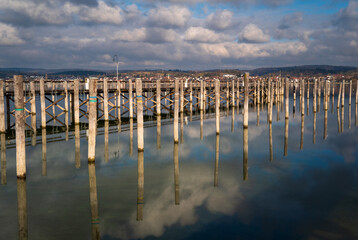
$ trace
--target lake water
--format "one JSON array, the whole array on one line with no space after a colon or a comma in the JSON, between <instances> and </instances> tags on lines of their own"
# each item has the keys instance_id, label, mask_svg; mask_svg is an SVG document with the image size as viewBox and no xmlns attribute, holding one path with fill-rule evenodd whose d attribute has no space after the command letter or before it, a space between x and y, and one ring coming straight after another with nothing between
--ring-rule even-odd
<instances>
[{"instance_id":1,"label":"lake water","mask_svg":"<svg viewBox=\"0 0 358 240\"><path fill-rule=\"evenodd\" d=\"M285 113L281 110L277 119L277 109L274 104L272 127L267 122L267 106L261 111L258 127L256 108L250 106L248 136L248 161L243 160L243 133L241 109L223 110L220 120L220 135L216 136L214 115L206 113L201 133L200 114L193 117L193 121L187 116L183 121L183 129L179 144L175 146L173 140L173 124L168 119L162 119L160 149L158 144L156 121L154 117L152 127L144 128L144 154L138 156L136 128L133 132L133 144L131 148L129 126L123 124L121 132L111 131L108 135L108 154L106 149L105 135L99 134L97 138L95 166L87 163L87 142L85 131L81 132L79 161L76 161L74 132L70 132L69 141L47 142L46 162L42 161L42 145L26 146L27 166L27 182L16 179L15 147L6 149L6 184L0 185L0 239L16 239L26 236L26 224L28 239L90 239L98 235L102 239L358 239L358 179L356 109L354 102L349 107L347 97L343 115L337 116L337 108L330 103L327 115L327 136L324 140L324 123L323 98L316 116L316 126L314 135L314 117L311 98L308 116L304 115L304 131L301 135L301 114L299 110L299 97L297 97L295 116L293 117L293 101L290 99L290 119L285 123ZM144 178L138 177L138 157L144 159ZM287 156L284 156L285 126L288 122ZM3 166L2 173L3 181L5 172Z\"/></svg>"}]
</instances>

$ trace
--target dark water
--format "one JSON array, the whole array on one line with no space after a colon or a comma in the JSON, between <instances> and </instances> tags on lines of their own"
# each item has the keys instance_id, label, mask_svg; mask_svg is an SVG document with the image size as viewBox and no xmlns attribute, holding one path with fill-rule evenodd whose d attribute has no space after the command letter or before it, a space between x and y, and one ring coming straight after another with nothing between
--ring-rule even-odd
<instances>
[{"instance_id":1,"label":"dark water","mask_svg":"<svg viewBox=\"0 0 358 240\"><path fill-rule=\"evenodd\" d=\"M285 117L282 111L277 122L277 109L274 105L272 128L272 160L270 156L270 127L267 123L267 112L265 107L260 113L259 127L255 108L250 108L248 136L248 153L247 170L243 160L243 142L242 113L234 109L234 129L232 129L232 109L220 119L220 136L215 134L215 119L207 116L203 123L203 140L200 139L200 119L190 122L189 117L184 122L182 141L178 146L178 162L174 161L173 125L162 123L160 149L157 148L157 127L145 128L144 173L144 200L136 199L140 194L138 187L136 129L133 133L133 155L130 155L130 132L111 133L108 137L108 163L105 158L106 152L104 135L97 136L96 157L95 165L87 165L87 141L85 136L80 139L80 167L76 168L74 133L70 133L70 140L47 143L47 161L43 164L41 144L27 147L27 183L16 182L15 149L6 149L6 185L0 185L0 239L17 239L27 218L28 239L89 239L98 231L102 239L358 239L358 180L356 111L354 101L350 108L346 100L344 119L338 118L345 128L339 133L336 107L327 111L327 138L324 140L324 121L323 100L316 116L315 145L313 130L314 117L311 98L309 114L304 116L304 132L301 136L301 115L297 98L295 118L292 113L292 98L290 102L290 111L287 156L284 156ZM142 221L137 221L137 212L142 210ZM219 146L219 159L215 159L217 143ZM93 179L97 186L89 185ZM47 176L42 176L45 167ZM98 208L98 219L95 213ZM92 194L97 190L97 196ZM349 107L351 116L349 121Z\"/></svg>"}]
</instances>

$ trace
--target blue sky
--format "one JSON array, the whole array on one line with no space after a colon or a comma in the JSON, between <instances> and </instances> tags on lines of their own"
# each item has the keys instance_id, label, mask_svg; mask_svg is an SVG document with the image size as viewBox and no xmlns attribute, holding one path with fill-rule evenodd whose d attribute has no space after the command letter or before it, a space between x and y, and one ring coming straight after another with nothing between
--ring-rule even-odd
<instances>
[{"instance_id":1,"label":"blue sky","mask_svg":"<svg viewBox=\"0 0 358 240\"><path fill-rule=\"evenodd\" d=\"M157 1L151 0L121 1L115 0L1 0L0 5L0 67L67 68L113 69L112 55L116 54L120 57L120 69L170 69L175 68L199 70L217 68L246 68L289 66L294 65L317 64L343 65L358 66L358 1L333 0L329 1L257 0L161 0Z\"/></svg>"}]
</instances>

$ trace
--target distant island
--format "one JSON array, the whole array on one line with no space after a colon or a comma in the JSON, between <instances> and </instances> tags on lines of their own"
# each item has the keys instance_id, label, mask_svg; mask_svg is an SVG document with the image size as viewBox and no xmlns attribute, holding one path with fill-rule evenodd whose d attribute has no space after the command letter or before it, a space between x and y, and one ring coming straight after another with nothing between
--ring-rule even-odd
<instances>
[{"instance_id":1,"label":"distant island","mask_svg":"<svg viewBox=\"0 0 358 240\"><path fill-rule=\"evenodd\" d=\"M253 76L259 76L264 77L276 75L298 77L302 75L305 76L324 76L332 74L340 74L349 76L358 77L358 67L350 66L313 65L305 65L303 66L277 67L258 68L250 70L240 69L212 69L200 71L188 70L172 69L164 70L160 69L128 70L120 70L119 72L121 76L128 75L137 77L164 76L202 76L209 77L227 74L231 74L238 75L248 71ZM35 76L47 74L50 78L83 77L94 76L116 76L116 70L103 70L81 69L47 69L25 68L0 68L0 78L8 78L14 75L18 75Z\"/></svg>"}]
</instances>

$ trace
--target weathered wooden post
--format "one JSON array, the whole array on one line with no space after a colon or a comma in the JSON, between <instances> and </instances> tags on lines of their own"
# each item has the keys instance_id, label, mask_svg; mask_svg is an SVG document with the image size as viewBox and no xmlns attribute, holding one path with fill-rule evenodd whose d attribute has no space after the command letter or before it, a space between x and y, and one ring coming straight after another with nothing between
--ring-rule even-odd
<instances>
[{"instance_id":1,"label":"weathered wooden post","mask_svg":"<svg viewBox=\"0 0 358 240\"><path fill-rule=\"evenodd\" d=\"M74 99L73 97L74 105L73 103L74 107L74 120L75 124L79 124L79 79L75 79L74 82Z\"/></svg>"},{"instance_id":2,"label":"weathered wooden post","mask_svg":"<svg viewBox=\"0 0 358 240\"><path fill-rule=\"evenodd\" d=\"M133 98L132 100L133 94L132 85L132 81L130 78L128 82L129 88L128 92L129 91L128 95L129 93L129 114L131 119L133 119Z\"/></svg>"},{"instance_id":3,"label":"weathered wooden post","mask_svg":"<svg viewBox=\"0 0 358 240\"><path fill-rule=\"evenodd\" d=\"M181 114L184 110L184 82L181 78L180 83L180 112Z\"/></svg>"},{"instance_id":4,"label":"weathered wooden post","mask_svg":"<svg viewBox=\"0 0 358 240\"><path fill-rule=\"evenodd\" d=\"M2 79L0 79L0 133L5 133L6 129L5 126L5 121L4 100L4 80ZM7 113L8 115L10 114L8 113Z\"/></svg>"},{"instance_id":5,"label":"weathered wooden post","mask_svg":"<svg viewBox=\"0 0 358 240\"><path fill-rule=\"evenodd\" d=\"M294 82L293 85L293 119L295 117L296 103L296 82Z\"/></svg>"},{"instance_id":6,"label":"weathered wooden post","mask_svg":"<svg viewBox=\"0 0 358 240\"><path fill-rule=\"evenodd\" d=\"M117 80L117 107L119 126L121 125L121 97L122 99L121 94L121 81L119 80Z\"/></svg>"},{"instance_id":7,"label":"weathered wooden post","mask_svg":"<svg viewBox=\"0 0 358 240\"><path fill-rule=\"evenodd\" d=\"M143 126L144 128L143 121L143 111L142 92L142 80L139 78L137 78L136 81L136 88L137 108L137 133L138 147L138 151L144 151L144 133Z\"/></svg>"},{"instance_id":8,"label":"weathered wooden post","mask_svg":"<svg viewBox=\"0 0 358 240\"><path fill-rule=\"evenodd\" d=\"M203 140L203 113L204 115L203 111L200 111L200 139Z\"/></svg>"},{"instance_id":9,"label":"weathered wooden post","mask_svg":"<svg viewBox=\"0 0 358 240\"><path fill-rule=\"evenodd\" d=\"M220 80L216 79L215 82L215 99L216 117L216 134L220 134Z\"/></svg>"},{"instance_id":10,"label":"weathered wooden post","mask_svg":"<svg viewBox=\"0 0 358 240\"><path fill-rule=\"evenodd\" d=\"M348 119L348 128L351 128L351 105L349 105L348 112L348 116L349 114Z\"/></svg>"},{"instance_id":11,"label":"weathered wooden post","mask_svg":"<svg viewBox=\"0 0 358 240\"><path fill-rule=\"evenodd\" d=\"M324 96L325 94L324 110L324 134L323 139L325 140L327 137L327 124L328 108L328 96L329 86L328 81L326 81L325 86L325 92Z\"/></svg>"},{"instance_id":12,"label":"weathered wooden post","mask_svg":"<svg viewBox=\"0 0 358 240\"><path fill-rule=\"evenodd\" d=\"M351 106L352 91L352 80L350 80L349 89L349 106Z\"/></svg>"},{"instance_id":13,"label":"weathered wooden post","mask_svg":"<svg viewBox=\"0 0 358 240\"><path fill-rule=\"evenodd\" d=\"M42 128L46 128L46 113L45 96L44 84L44 80L42 77L40 80L40 94L41 110L41 126Z\"/></svg>"},{"instance_id":14,"label":"weathered wooden post","mask_svg":"<svg viewBox=\"0 0 358 240\"><path fill-rule=\"evenodd\" d=\"M204 97L204 80L201 80L200 83L200 111L203 111Z\"/></svg>"},{"instance_id":15,"label":"weathered wooden post","mask_svg":"<svg viewBox=\"0 0 358 240\"><path fill-rule=\"evenodd\" d=\"M243 128L243 179L244 181L248 180L248 128Z\"/></svg>"},{"instance_id":16,"label":"weathered wooden post","mask_svg":"<svg viewBox=\"0 0 358 240\"><path fill-rule=\"evenodd\" d=\"M304 79L302 79L301 84L302 91L301 94L301 106L300 104L301 110L301 115L303 115L306 113L304 112L305 110L304 97L305 93L305 88Z\"/></svg>"},{"instance_id":17,"label":"weathered wooden post","mask_svg":"<svg viewBox=\"0 0 358 240\"><path fill-rule=\"evenodd\" d=\"M314 82L313 95L313 113L316 113L317 111L317 95L316 97L317 93L317 82L315 78Z\"/></svg>"},{"instance_id":18,"label":"weathered wooden post","mask_svg":"<svg viewBox=\"0 0 358 240\"><path fill-rule=\"evenodd\" d=\"M216 136L216 140L215 157L215 163L214 180L214 187L218 187L218 174L219 168L218 170L219 166L219 156L220 140L220 135L217 134Z\"/></svg>"},{"instance_id":19,"label":"weathered wooden post","mask_svg":"<svg viewBox=\"0 0 358 240\"><path fill-rule=\"evenodd\" d=\"M157 117L161 115L161 82L159 78L156 82L156 111Z\"/></svg>"},{"instance_id":20,"label":"weathered wooden post","mask_svg":"<svg viewBox=\"0 0 358 240\"><path fill-rule=\"evenodd\" d=\"M27 240L28 238L28 225L27 208L26 179L17 179L17 194L18 214L18 225L19 229L18 233L19 235L18 239L21 240Z\"/></svg>"},{"instance_id":21,"label":"weathered wooden post","mask_svg":"<svg viewBox=\"0 0 358 240\"><path fill-rule=\"evenodd\" d=\"M233 79L231 85L232 92L231 96L232 94L232 107L235 107L236 106L235 97L235 82Z\"/></svg>"},{"instance_id":22,"label":"weathered wooden post","mask_svg":"<svg viewBox=\"0 0 358 240\"><path fill-rule=\"evenodd\" d=\"M244 76L244 115L243 128L248 128L248 105L249 85L249 74L247 71Z\"/></svg>"},{"instance_id":23,"label":"weathered wooden post","mask_svg":"<svg viewBox=\"0 0 358 240\"><path fill-rule=\"evenodd\" d=\"M309 115L309 104L310 106L309 102L310 103L309 99L310 89L310 83L308 79L307 82L307 111L306 112L308 117Z\"/></svg>"},{"instance_id":24,"label":"weathered wooden post","mask_svg":"<svg viewBox=\"0 0 358 240\"><path fill-rule=\"evenodd\" d=\"M286 82L285 85L286 89L285 102L285 119L288 119L289 117L289 80L290 79L286 78Z\"/></svg>"},{"instance_id":25,"label":"weathered wooden post","mask_svg":"<svg viewBox=\"0 0 358 240\"><path fill-rule=\"evenodd\" d=\"M103 106L104 112L104 120L107 121L109 120L108 107L108 80L109 79L105 78L103 80L103 102L104 108Z\"/></svg>"},{"instance_id":26,"label":"weathered wooden post","mask_svg":"<svg viewBox=\"0 0 358 240\"><path fill-rule=\"evenodd\" d=\"M138 176L137 191L137 216L136 220L139 221L143 221L143 215L144 195L144 152L142 151L138 151L138 165L137 172Z\"/></svg>"},{"instance_id":27,"label":"weathered wooden post","mask_svg":"<svg viewBox=\"0 0 358 240\"><path fill-rule=\"evenodd\" d=\"M358 80L356 80L356 91L355 102L356 106L358 102Z\"/></svg>"},{"instance_id":28,"label":"weathered wooden post","mask_svg":"<svg viewBox=\"0 0 358 240\"><path fill-rule=\"evenodd\" d=\"M174 88L175 92L174 105L174 143L179 143L178 129L179 107L179 83L177 80L173 83L175 84Z\"/></svg>"},{"instance_id":29,"label":"weathered wooden post","mask_svg":"<svg viewBox=\"0 0 358 240\"><path fill-rule=\"evenodd\" d=\"M95 150L96 142L97 122L97 78L90 78L89 81L89 114L88 121L89 125L88 134L88 163L93 163L94 165L95 159Z\"/></svg>"},{"instance_id":30,"label":"weathered wooden post","mask_svg":"<svg viewBox=\"0 0 358 240\"><path fill-rule=\"evenodd\" d=\"M55 103L55 96L54 94L56 91L55 83L53 81L52 84L52 89L51 93L52 103L52 114L54 117L56 116L55 105L54 103L53 105L54 101ZM54 118L54 123L56 123L56 119Z\"/></svg>"},{"instance_id":31,"label":"weathered wooden post","mask_svg":"<svg viewBox=\"0 0 358 240\"><path fill-rule=\"evenodd\" d=\"M5 185L6 184L7 184L6 167L6 139L5 132L1 132L0 134L1 140L1 184Z\"/></svg>"},{"instance_id":32,"label":"weathered wooden post","mask_svg":"<svg viewBox=\"0 0 358 240\"><path fill-rule=\"evenodd\" d=\"M17 178L21 178L26 179L26 163L25 140L25 123L24 108L23 75L14 75L14 87L15 109L15 117L16 139L16 160Z\"/></svg>"},{"instance_id":33,"label":"weathered wooden post","mask_svg":"<svg viewBox=\"0 0 358 240\"><path fill-rule=\"evenodd\" d=\"M341 102L341 106L344 107L345 99L345 82L343 79L342 84L342 93L341 98L342 98Z\"/></svg>"},{"instance_id":34,"label":"weathered wooden post","mask_svg":"<svg viewBox=\"0 0 358 240\"><path fill-rule=\"evenodd\" d=\"M178 143L174 143L174 157L173 155L174 163L174 179L175 197L175 205L180 205L180 197L179 186L180 188L179 181L179 167L178 150Z\"/></svg>"},{"instance_id":35,"label":"weathered wooden post","mask_svg":"<svg viewBox=\"0 0 358 240\"><path fill-rule=\"evenodd\" d=\"M340 107L341 96L342 90L342 83L341 81L338 95L337 108L338 110Z\"/></svg>"},{"instance_id":36,"label":"weathered wooden post","mask_svg":"<svg viewBox=\"0 0 358 240\"><path fill-rule=\"evenodd\" d=\"M30 81L30 95L31 99L30 101L31 109L31 113L32 115L36 115L36 98L35 87L35 83L34 81Z\"/></svg>"}]
</instances>

